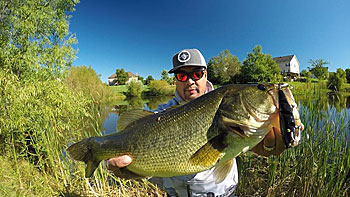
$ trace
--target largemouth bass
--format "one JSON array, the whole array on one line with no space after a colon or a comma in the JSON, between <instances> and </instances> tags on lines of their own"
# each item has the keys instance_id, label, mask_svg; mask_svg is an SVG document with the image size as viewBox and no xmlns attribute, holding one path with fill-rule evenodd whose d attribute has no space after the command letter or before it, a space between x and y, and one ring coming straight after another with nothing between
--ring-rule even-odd
<instances>
[{"instance_id":1,"label":"largemouth bass","mask_svg":"<svg viewBox=\"0 0 350 197\"><path fill-rule=\"evenodd\" d=\"M87 164L85 177L90 177L98 166L101 161L117 156L128 155L133 159L131 164L121 169L125 173L145 177L155 176L160 177L167 177L197 173L216 166L217 170L217 183L224 179L233 158L249 150L259 143L272 127L280 128L280 103L281 91L284 96L284 104L290 107L291 118L294 125L290 127L290 122L284 122L283 128L286 126L294 129L291 146L297 145L300 134L298 127L301 124L296 104L289 88L271 84L264 85L248 84L236 85L232 84L221 87L183 105L169 109L159 113L155 113L143 110L135 110L126 112L120 116L117 125L119 132L106 136L86 138L74 144L67 149L73 159L83 161Z\"/></svg>"}]
</instances>

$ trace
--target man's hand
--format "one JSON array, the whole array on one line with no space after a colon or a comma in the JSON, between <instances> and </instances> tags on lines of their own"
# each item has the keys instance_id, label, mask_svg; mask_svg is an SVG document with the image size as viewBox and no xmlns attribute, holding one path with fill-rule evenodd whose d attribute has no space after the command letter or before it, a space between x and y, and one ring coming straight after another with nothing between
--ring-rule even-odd
<instances>
[{"instance_id":1,"label":"man's hand","mask_svg":"<svg viewBox=\"0 0 350 197\"><path fill-rule=\"evenodd\" d=\"M284 151L285 147L284 143L282 138L280 129L273 127L268 133L262 141L254 147L251 150L257 154L264 156L276 155L276 156L280 154ZM304 125L302 123L301 125L300 132L304 129Z\"/></svg>"},{"instance_id":2,"label":"man's hand","mask_svg":"<svg viewBox=\"0 0 350 197\"><path fill-rule=\"evenodd\" d=\"M127 155L122 155L124 156L115 157L108 160L107 161L106 163L107 169L112 171L116 176L120 176L121 172L120 173L120 168L122 168L128 165L132 162L132 158L131 157Z\"/></svg>"}]
</instances>

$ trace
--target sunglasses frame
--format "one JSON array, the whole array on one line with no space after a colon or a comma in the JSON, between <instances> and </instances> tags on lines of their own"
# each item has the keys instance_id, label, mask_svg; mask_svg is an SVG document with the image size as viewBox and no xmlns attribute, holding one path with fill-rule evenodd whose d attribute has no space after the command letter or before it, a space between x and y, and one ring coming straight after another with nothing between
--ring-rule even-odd
<instances>
[{"instance_id":1,"label":"sunglasses frame","mask_svg":"<svg viewBox=\"0 0 350 197\"><path fill-rule=\"evenodd\" d=\"M174 75L177 81L182 82L187 82L189 79L190 77L193 81L197 81L203 78L205 69L203 68L198 68L200 69L196 69L190 72L180 71L174 72ZM179 73L184 73L187 77L188 78L184 81L179 80L177 77L178 72ZM202 75L199 79L194 79L192 73L197 72L199 71L203 74Z\"/></svg>"}]
</instances>

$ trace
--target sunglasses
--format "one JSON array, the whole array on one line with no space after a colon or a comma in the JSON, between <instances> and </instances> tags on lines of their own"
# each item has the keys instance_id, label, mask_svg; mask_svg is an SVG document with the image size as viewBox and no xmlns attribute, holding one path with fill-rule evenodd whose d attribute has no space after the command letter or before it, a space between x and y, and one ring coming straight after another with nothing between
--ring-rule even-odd
<instances>
[{"instance_id":1,"label":"sunglasses","mask_svg":"<svg viewBox=\"0 0 350 197\"><path fill-rule=\"evenodd\" d=\"M179 71L174 73L175 74L175 78L179 81L181 82L185 82L190 78L194 81L200 80L203 77L204 73L204 68L202 68L198 70L195 70L191 72L188 73L183 71Z\"/></svg>"}]
</instances>

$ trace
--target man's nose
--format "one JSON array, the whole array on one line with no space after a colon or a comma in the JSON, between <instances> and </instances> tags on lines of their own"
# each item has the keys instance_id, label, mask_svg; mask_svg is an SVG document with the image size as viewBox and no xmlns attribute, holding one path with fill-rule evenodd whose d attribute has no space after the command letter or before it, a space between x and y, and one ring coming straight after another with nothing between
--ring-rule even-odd
<instances>
[{"instance_id":1,"label":"man's nose","mask_svg":"<svg viewBox=\"0 0 350 197\"><path fill-rule=\"evenodd\" d=\"M193 82L192 78L189 77L189 78L186 83L188 84L186 85L190 85L194 84L194 80Z\"/></svg>"}]
</instances>

